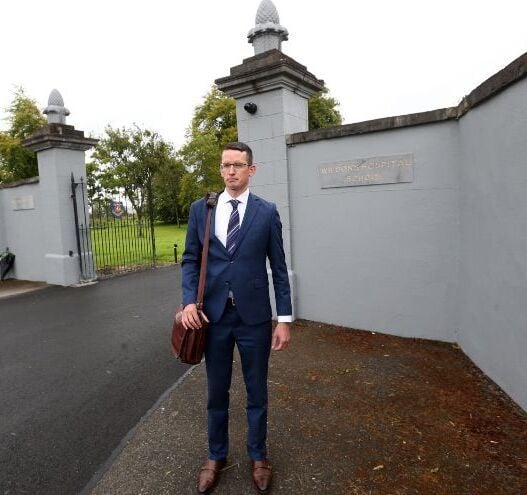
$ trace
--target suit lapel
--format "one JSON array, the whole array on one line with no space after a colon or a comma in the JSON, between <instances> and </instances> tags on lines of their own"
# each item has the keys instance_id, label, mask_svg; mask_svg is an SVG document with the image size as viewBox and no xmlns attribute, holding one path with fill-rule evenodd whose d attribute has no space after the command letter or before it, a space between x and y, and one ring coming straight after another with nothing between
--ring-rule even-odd
<instances>
[{"instance_id":1,"label":"suit lapel","mask_svg":"<svg viewBox=\"0 0 527 495\"><path fill-rule=\"evenodd\" d=\"M239 248L253 221L256 218L258 209L260 205L259 202L259 198L255 197L252 193L249 193L248 201L243 220L240 229L239 235L233 255L236 253Z\"/></svg>"}]
</instances>

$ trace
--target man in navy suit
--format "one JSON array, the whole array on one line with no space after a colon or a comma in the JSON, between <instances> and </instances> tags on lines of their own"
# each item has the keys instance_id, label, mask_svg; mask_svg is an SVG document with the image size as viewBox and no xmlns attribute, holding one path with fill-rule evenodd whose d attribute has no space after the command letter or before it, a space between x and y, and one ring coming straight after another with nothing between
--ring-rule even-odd
<instances>
[{"instance_id":1,"label":"man in navy suit","mask_svg":"<svg viewBox=\"0 0 527 495\"><path fill-rule=\"evenodd\" d=\"M208 387L208 459L199 471L197 490L201 494L210 493L218 481L220 471L225 465L228 452L228 412L234 344L238 346L247 393L247 450L252 463L253 482L260 493L267 493L271 484L271 467L267 459L266 443L267 425L267 379L270 350L282 351L287 347L290 339L289 323L292 315L289 281L282 240L282 227L276 206L249 192L249 181L256 171L251 149L244 143L234 142L226 145L222 154L220 172L225 184L225 190L220 194L212 218L203 312L203 317L210 322L205 353ZM196 306L199 272L207 209L205 198L191 204L185 248L182 261L183 323L187 328L199 328L201 324ZM275 293L278 322L273 333L266 260L271 269Z\"/></svg>"}]
</instances>

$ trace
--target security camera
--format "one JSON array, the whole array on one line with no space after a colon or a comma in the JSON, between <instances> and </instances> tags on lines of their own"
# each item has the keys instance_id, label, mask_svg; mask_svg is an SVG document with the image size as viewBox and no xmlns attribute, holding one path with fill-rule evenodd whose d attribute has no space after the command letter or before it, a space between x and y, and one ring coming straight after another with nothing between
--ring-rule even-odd
<instances>
[{"instance_id":1,"label":"security camera","mask_svg":"<svg viewBox=\"0 0 527 495\"><path fill-rule=\"evenodd\" d=\"M257 109L257 105L256 104L252 102L249 102L244 105L244 109L250 114L252 115L256 113Z\"/></svg>"}]
</instances>

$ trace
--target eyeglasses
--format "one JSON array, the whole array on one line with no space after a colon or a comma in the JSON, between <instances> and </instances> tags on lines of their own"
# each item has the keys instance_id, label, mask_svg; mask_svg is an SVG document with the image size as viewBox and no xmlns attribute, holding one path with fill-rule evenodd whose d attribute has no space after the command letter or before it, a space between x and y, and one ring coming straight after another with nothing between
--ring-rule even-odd
<instances>
[{"instance_id":1,"label":"eyeglasses","mask_svg":"<svg viewBox=\"0 0 527 495\"><path fill-rule=\"evenodd\" d=\"M246 163L236 162L238 163L231 163L233 164L227 163L221 163L220 165L220 169L222 170L226 170L232 168L230 167L234 167L235 170L240 170L249 165Z\"/></svg>"}]
</instances>

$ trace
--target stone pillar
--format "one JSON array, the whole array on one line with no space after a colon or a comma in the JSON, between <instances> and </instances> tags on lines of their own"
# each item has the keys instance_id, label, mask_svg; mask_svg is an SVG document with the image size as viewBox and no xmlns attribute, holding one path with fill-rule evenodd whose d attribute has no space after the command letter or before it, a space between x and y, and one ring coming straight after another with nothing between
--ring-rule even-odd
<instances>
[{"instance_id":1,"label":"stone pillar","mask_svg":"<svg viewBox=\"0 0 527 495\"><path fill-rule=\"evenodd\" d=\"M318 79L303 66L280 51L281 41L287 39L287 30L280 25L277 11L270 0L262 0L256 18L256 26L248 33L249 40L255 47L255 56L244 60L242 64L231 68L229 76L215 80L219 89L236 99L237 124L239 140L247 143L253 150L257 170L255 175L251 180L251 190L264 198L277 204L283 225L284 245L287 263L290 269L290 282L294 288L294 261L291 257L291 232L289 208L289 178L287 160L286 135L308 130L308 98L325 87L323 81ZM272 46L270 50L264 50L268 46Z\"/></svg>"},{"instance_id":2,"label":"stone pillar","mask_svg":"<svg viewBox=\"0 0 527 495\"><path fill-rule=\"evenodd\" d=\"M46 283L61 285L73 285L81 282L81 274L71 191L71 174L77 182L82 176L86 180L85 151L97 144L97 140L84 137L84 133L65 123L65 118L70 112L65 108L61 95L57 90L53 90L50 95L48 105L44 111L48 118L48 125L37 131L23 142L23 145L37 153L39 176L39 184L41 191L41 203L42 221L46 223L45 234L42 242L46 253L42 261L45 266ZM84 217L82 207L88 204L78 189L77 197L80 213ZM87 210L85 218L89 218Z\"/></svg>"}]
</instances>

